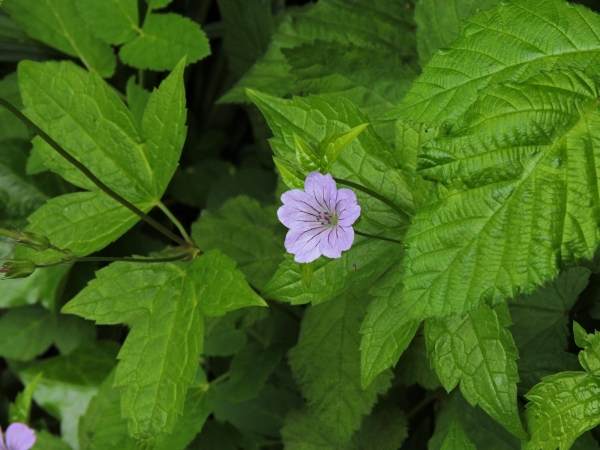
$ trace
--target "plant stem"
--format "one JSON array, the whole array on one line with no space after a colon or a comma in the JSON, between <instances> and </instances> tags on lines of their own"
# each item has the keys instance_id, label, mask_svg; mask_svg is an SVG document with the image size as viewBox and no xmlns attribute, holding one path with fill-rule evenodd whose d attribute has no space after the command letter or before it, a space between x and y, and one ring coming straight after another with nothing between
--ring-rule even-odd
<instances>
[{"instance_id":1,"label":"plant stem","mask_svg":"<svg viewBox=\"0 0 600 450\"><path fill-rule=\"evenodd\" d=\"M410 221L411 217L409 214L404 211L398 206L391 201L374 191L359 184L349 181L337 178L333 178L337 183L351 187L361 191L379 200L394 210L406 221Z\"/></svg>"},{"instance_id":2,"label":"plant stem","mask_svg":"<svg viewBox=\"0 0 600 450\"><path fill-rule=\"evenodd\" d=\"M210 380L210 384L217 384L229 378L230 374L230 372L228 371L216 378L211 381Z\"/></svg>"},{"instance_id":3,"label":"plant stem","mask_svg":"<svg viewBox=\"0 0 600 450\"><path fill-rule=\"evenodd\" d=\"M122 205L130 210L163 234L179 244L185 247L189 245L186 241L172 232L115 192L101 181L86 167L66 151L62 147L40 128L24 115L15 107L4 99L0 98L0 104L6 108L20 120L30 128L64 158L77 168L101 190Z\"/></svg>"},{"instance_id":4,"label":"plant stem","mask_svg":"<svg viewBox=\"0 0 600 450\"><path fill-rule=\"evenodd\" d=\"M181 234L188 243L193 246L197 246L196 245L183 226L179 221L161 201L157 205L163 212L179 230Z\"/></svg>"},{"instance_id":5,"label":"plant stem","mask_svg":"<svg viewBox=\"0 0 600 450\"><path fill-rule=\"evenodd\" d=\"M398 244L402 244L402 241L397 240L390 238L364 233L354 229L354 233L360 236L386 241Z\"/></svg>"},{"instance_id":6,"label":"plant stem","mask_svg":"<svg viewBox=\"0 0 600 450\"><path fill-rule=\"evenodd\" d=\"M78 257L66 258L56 262L47 264L36 264L36 268L44 268L64 264L71 264L77 262L125 262L148 263L172 262L184 259L190 256L189 253L183 253L173 257L157 258L144 258L122 257Z\"/></svg>"},{"instance_id":7,"label":"plant stem","mask_svg":"<svg viewBox=\"0 0 600 450\"><path fill-rule=\"evenodd\" d=\"M436 399L432 396L426 396L423 400L414 407L411 411L406 414L406 419L409 420L413 418L421 411L425 408L432 402Z\"/></svg>"}]
</instances>

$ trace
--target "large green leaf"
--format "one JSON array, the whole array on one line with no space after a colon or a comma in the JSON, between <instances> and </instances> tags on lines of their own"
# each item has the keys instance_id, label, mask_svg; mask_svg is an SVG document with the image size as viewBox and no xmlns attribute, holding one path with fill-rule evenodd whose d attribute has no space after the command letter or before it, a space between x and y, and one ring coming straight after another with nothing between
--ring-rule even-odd
<instances>
[{"instance_id":1,"label":"large green leaf","mask_svg":"<svg viewBox=\"0 0 600 450\"><path fill-rule=\"evenodd\" d=\"M374 53L379 51L393 54L393 58L401 61L415 55L415 39L413 30L412 9L406 7L406 3L383 0L359 0L351 2L343 0L325 0L307 7L292 9L282 18L266 53L222 100L229 102L247 101L244 89L251 88L277 96L298 93L299 89L290 73L290 67L282 52L282 48L292 48L311 43L317 39L337 43L337 45L355 45L365 48L365 57L370 57L367 49Z\"/></svg>"},{"instance_id":2,"label":"large green leaf","mask_svg":"<svg viewBox=\"0 0 600 450\"><path fill-rule=\"evenodd\" d=\"M582 6L569 4L563 0L509 0L491 9L471 16L462 23L459 37L446 49L435 54L424 68L423 73L415 82L404 98L387 117L402 118L435 126L446 123L454 124L476 99L478 91L489 85L511 81L522 81L540 71L567 68L580 68L597 74L600 60L600 38L595 30L600 26L600 17Z\"/></svg>"},{"instance_id":3,"label":"large green leaf","mask_svg":"<svg viewBox=\"0 0 600 450\"><path fill-rule=\"evenodd\" d=\"M25 361L31 360L49 348L53 341L55 324L52 312L40 306L36 305L12 309L0 317L0 356L11 359L15 359Z\"/></svg>"},{"instance_id":4,"label":"large green leaf","mask_svg":"<svg viewBox=\"0 0 600 450\"><path fill-rule=\"evenodd\" d=\"M39 373L43 374L37 386L33 396L36 402L49 413L61 421L62 438L74 448L78 449L78 420L84 414L91 399L97 392L100 385L114 366L118 347L112 343L105 341L85 345L68 355L49 358L28 367L17 373L25 385L29 384Z\"/></svg>"},{"instance_id":5,"label":"large green leaf","mask_svg":"<svg viewBox=\"0 0 600 450\"><path fill-rule=\"evenodd\" d=\"M430 319L425 322L425 336L432 364L441 382L447 391L453 390L460 381L460 390L471 405L478 405L513 434L523 440L527 436L520 421L517 403L517 388L518 378L516 361L518 354L508 328L511 323L505 306L492 310L485 304L462 317L455 316L439 319Z\"/></svg>"},{"instance_id":6,"label":"large green leaf","mask_svg":"<svg viewBox=\"0 0 600 450\"><path fill-rule=\"evenodd\" d=\"M218 248L225 254L236 261L240 270L246 275L248 282L259 289L263 289L276 270L283 257L284 228L277 219L276 208L272 207L262 207L258 201L245 196L240 196L228 201L215 213L203 211L200 220L193 225L193 237L202 250L209 250Z\"/></svg>"},{"instance_id":7,"label":"large green leaf","mask_svg":"<svg viewBox=\"0 0 600 450\"><path fill-rule=\"evenodd\" d=\"M98 324L112 324L125 323L131 326L131 330L119 354L120 361L115 378L115 385L122 386L121 401L122 415L129 419L130 434L139 439L155 438L163 432L171 432L178 415L182 414L187 387L194 379L203 342L203 315L218 316L245 306L265 304L249 287L233 261L215 250L198 257L186 265L171 264L115 263L97 272L97 278L63 308L64 312L95 320Z\"/></svg>"},{"instance_id":8,"label":"large green leaf","mask_svg":"<svg viewBox=\"0 0 600 450\"><path fill-rule=\"evenodd\" d=\"M182 61L151 96L143 116L140 131L130 112L112 89L94 73L89 73L71 63L43 63L24 62L19 65L19 80L27 115L107 185L142 210L147 211L158 202L175 170L185 137L185 105ZM91 190L54 198L30 217L28 230L48 235L54 245L71 250L81 256L100 249L120 236L137 221L138 217L97 188L81 172L60 156L39 138L35 138L36 151L43 159L45 165L79 187ZM49 261L59 259L59 255L51 250L40 254L29 252L29 256L37 261Z\"/></svg>"},{"instance_id":9,"label":"large green leaf","mask_svg":"<svg viewBox=\"0 0 600 450\"><path fill-rule=\"evenodd\" d=\"M500 1L497 0L419 0L416 5L414 18L417 25L417 45L421 64L425 65L434 51L444 48L458 37L461 22L473 13L490 8Z\"/></svg>"},{"instance_id":10,"label":"large green leaf","mask_svg":"<svg viewBox=\"0 0 600 450\"><path fill-rule=\"evenodd\" d=\"M524 450L548 450L553 449L568 450L579 436L600 424L600 413L597 407L597 398L600 393L600 333L588 334L576 323L574 323L575 342L584 349L579 353L579 360L586 372L562 372L544 378L526 394L526 398L531 402L526 405L525 419L530 436L530 440L522 446Z\"/></svg>"},{"instance_id":11,"label":"large green leaf","mask_svg":"<svg viewBox=\"0 0 600 450\"><path fill-rule=\"evenodd\" d=\"M88 69L97 71L99 75L107 78L113 75L116 67L116 59L112 49L109 45L96 38L80 17L76 6L77 0L7 0L2 3L2 8L11 15L12 19L33 38L41 41L69 55L78 57Z\"/></svg>"},{"instance_id":12,"label":"large green leaf","mask_svg":"<svg viewBox=\"0 0 600 450\"><path fill-rule=\"evenodd\" d=\"M148 69L158 71L173 70L181 59L185 57L188 64L194 63L210 54L210 46L206 36L197 23L186 17L172 13L164 14L151 14L147 17L141 30L137 36L122 47L119 53L120 59L126 64L139 69Z\"/></svg>"},{"instance_id":13,"label":"large green leaf","mask_svg":"<svg viewBox=\"0 0 600 450\"><path fill-rule=\"evenodd\" d=\"M600 204L596 171L600 117L597 100L599 93L596 82L581 72L574 70L541 73L520 84L503 84L485 90L464 118L461 130L428 143L421 158L423 175L440 182L435 196L414 218L405 240L408 247L403 264L403 286L398 284L398 314L409 320L466 312L485 301L502 302L522 292L530 292L556 276L561 266L592 258L598 245L597 216Z\"/></svg>"},{"instance_id":14,"label":"large green leaf","mask_svg":"<svg viewBox=\"0 0 600 450\"><path fill-rule=\"evenodd\" d=\"M77 0L77 8L82 18L94 34L107 43L117 45L122 44L134 38L139 31L138 24L138 5L136 0L110 0L106 1L84 0Z\"/></svg>"},{"instance_id":15,"label":"large green leaf","mask_svg":"<svg viewBox=\"0 0 600 450\"><path fill-rule=\"evenodd\" d=\"M458 420L453 422L444 440L441 450L476 450L476 448L469 439Z\"/></svg>"},{"instance_id":16,"label":"large green leaf","mask_svg":"<svg viewBox=\"0 0 600 450\"><path fill-rule=\"evenodd\" d=\"M364 391L361 386L359 342L360 338L359 330L370 299L366 294L365 286L357 286L323 304L311 307L304 314L298 343L288 354L289 363L303 393L307 398L311 413L316 415L323 426L329 429L331 441L339 445L347 443L351 439L353 432L360 428L363 415L369 414L379 395L390 387L391 371L379 375Z\"/></svg>"},{"instance_id":17,"label":"large green leaf","mask_svg":"<svg viewBox=\"0 0 600 450\"><path fill-rule=\"evenodd\" d=\"M30 130L10 112L4 108L0 108L0 140L13 139L22 139L29 140L31 136ZM17 73L11 73L0 80L0 97L6 100L16 107L22 109L22 103L19 91Z\"/></svg>"}]
</instances>

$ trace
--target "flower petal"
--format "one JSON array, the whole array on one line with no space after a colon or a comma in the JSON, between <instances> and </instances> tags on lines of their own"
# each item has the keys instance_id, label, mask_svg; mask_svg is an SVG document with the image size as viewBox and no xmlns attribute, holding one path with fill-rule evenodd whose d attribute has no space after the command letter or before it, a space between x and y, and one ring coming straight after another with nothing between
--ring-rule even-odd
<instances>
[{"instance_id":1,"label":"flower petal","mask_svg":"<svg viewBox=\"0 0 600 450\"><path fill-rule=\"evenodd\" d=\"M338 190L337 195L337 201L345 200L351 203L357 204L357 197L355 193L351 190L346 188L343 188Z\"/></svg>"},{"instance_id":2,"label":"flower petal","mask_svg":"<svg viewBox=\"0 0 600 450\"><path fill-rule=\"evenodd\" d=\"M35 431L24 424L16 422L8 426L6 433L6 443L9 450L29 450L35 444L36 440Z\"/></svg>"},{"instance_id":3,"label":"flower petal","mask_svg":"<svg viewBox=\"0 0 600 450\"><path fill-rule=\"evenodd\" d=\"M288 228L301 228L306 229L308 225L311 227L319 223L318 217L316 212L309 212L299 209L294 205L288 204L280 207L277 212L277 215L281 223Z\"/></svg>"},{"instance_id":4,"label":"flower petal","mask_svg":"<svg viewBox=\"0 0 600 450\"><path fill-rule=\"evenodd\" d=\"M332 212L335 206L337 199L337 188L335 182L330 174L323 175L318 172L311 172L307 177L305 181L305 191L309 196L313 197L318 204L325 210L329 212Z\"/></svg>"},{"instance_id":5,"label":"flower petal","mask_svg":"<svg viewBox=\"0 0 600 450\"><path fill-rule=\"evenodd\" d=\"M346 227L350 227L358 218L360 216L361 210L360 206L355 203L352 203L346 200L342 200L337 203L336 211L338 215L338 222L339 226Z\"/></svg>"},{"instance_id":6,"label":"flower petal","mask_svg":"<svg viewBox=\"0 0 600 450\"><path fill-rule=\"evenodd\" d=\"M319 250L319 245L323 235L327 232L328 228L320 225L304 230L295 228L288 231L285 241L285 247L288 252L294 254L296 262L310 262L318 258L322 254Z\"/></svg>"},{"instance_id":7,"label":"flower petal","mask_svg":"<svg viewBox=\"0 0 600 450\"><path fill-rule=\"evenodd\" d=\"M338 226L330 229L326 237L321 240L320 247L322 254L330 258L337 258L341 257L341 252L350 249L354 240L354 230L350 227L346 227Z\"/></svg>"},{"instance_id":8,"label":"flower petal","mask_svg":"<svg viewBox=\"0 0 600 450\"><path fill-rule=\"evenodd\" d=\"M0 426L0 450L7 450L7 448L5 444L4 437L2 433L2 430Z\"/></svg>"}]
</instances>

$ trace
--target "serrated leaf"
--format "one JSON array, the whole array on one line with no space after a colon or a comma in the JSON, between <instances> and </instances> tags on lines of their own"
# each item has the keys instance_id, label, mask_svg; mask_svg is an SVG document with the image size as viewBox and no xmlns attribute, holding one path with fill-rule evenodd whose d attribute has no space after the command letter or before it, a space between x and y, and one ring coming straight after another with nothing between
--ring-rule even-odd
<instances>
[{"instance_id":1,"label":"serrated leaf","mask_svg":"<svg viewBox=\"0 0 600 450\"><path fill-rule=\"evenodd\" d=\"M452 423L452 424L444 440L441 450L476 450L476 448L469 439L465 433L459 421L457 420Z\"/></svg>"},{"instance_id":2,"label":"serrated leaf","mask_svg":"<svg viewBox=\"0 0 600 450\"><path fill-rule=\"evenodd\" d=\"M122 415L129 419L130 434L139 439L155 438L165 432L171 432L178 415L182 414L187 387L194 379L203 342L203 315L222 315L231 310L247 306L265 304L245 282L242 274L236 270L234 261L214 250L198 257L183 267L173 264L114 263L96 273L97 278L63 308L64 312L79 315L102 324L128 323L132 328L119 354L120 361L115 378L115 386L122 386L121 399Z\"/></svg>"},{"instance_id":3,"label":"serrated leaf","mask_svg":"<svg viewBox=\"0 0 600 450\"><path fill-rule=\"evenodd\" d=\"M173 0L146 0L146 1L151 9L155 10L156 9L160 9L164 8L170 4Z\"/></svg>"},{"instance_id":4,"label":"serrated leaf","mask_svg":"<svg viewBox=\"0 0 600 450\"><path fill-rule=\"evenodd\" d=\"M289 162L281 158L273 157L273 160L282 179L289 189L304 189L304 177L296 167L295 167Z\"/></svg>"},{"instance_id":5,"label":"serrated leaf","mask_svg":"<svg viewBox=\"0 0 600 450\"><path fill-rule=\"evenodd\" d=\"M518 354L508 328L510 321L507 310L494 310L484 305L469 312L465 317L455 316L439 319L430 319L425 322L425 336L433 367L445 389L449 392L455 388L460 381L460 390L472 406L478 405L513 434L524 440L527 436L520 421L517 403L517 388L518 378L516 361Z\"/></svg>"},{"instance_id":6,"label":"serrated leaf","mask_svg":"<svg viewBox=\"0 0 600 450\"><path fill-rule=\"evenodd\" d=\"M530 292L556 276L560 266L567 266L583 259L592 259L598 243L595 215L599 207L596 176L593 171L596 134L596 124L600 119L597 107L598 90L595 82L583 73L574 70L541 73L520 84L498 85L484 91L465 117L462 130L430 142L424 149L421 174L446 185L415 217L405 239L408 248L404 262L404 286L399 310L406 320L466 312L484 301L501 302L521 292Z\"/></svg>"},{"instance_id":7,"label":"serrated leaf","mask_svg":"<svg viewBox=\"0 0 600 450\"><path fill-rule=\"evenodd\" d=\"M562 372L544 378L541 383L535 386L526 396L529 401L525 414L525 419L530 436L530 440L524 444L523 449L532 450L569 449L577 438L584 432L597 426L600 422L600 415L595 405L597 396L600 391L600 380L584 372Z\"/></svg>"},{"instance_id":8,"label":"serrated leaf","mask_svg":"<svg viewBox=\"0 0 600 450\"><path fill-rule=\"evenodd\" d=\"M269 377L281 360L283 356L285 348L279 343L275 343L264 347L258 344L252 344L248 345L234 355L230 365L230 374L229 385L227 393L229 400L234 403L238 403L248 400L257 396Z\"/></svg>"},{"instance_id":9,"label":"serrated leaf","mask_svg":"<svg viewBox=\"0 0 600 450\"><path fill-rule=\"evenodd\" d=\"M320 156L313 147L305 141L295 133L293 133L293 140L294 142L296 159L303 169L307 172L316 170L319 166Z\"/></svg>"},{"instance_id":10,"label":"serrated leaf","mask_svg":"<svg viewBox=\"0 0 600 450\"><path fill-rule=\"evenodd\" d=\"M397 450L401 447L403 442L408 436L408 424L404 412L393 402L388 401L376 406L372 414L364 418L359 431L355 433L350 444L352 450Z\"/></svg>"},{"instance_id":11,"label":"serrated leaf","mask_svg":"<svg viewBox=\"0 0 600 450\"><path fill-rule=\"evenodd\" d=\"M49 348L53 341L55 324L53 314L48 310L40 306L36 305L11 309L5 314L0 317L0 356L6 358L27 361L32 359L39 355Z\"/></svg>"},{"instance_id":12,"label":"serrated leaf","mask_svg":"<svg viewBox=\"0 0 600 450\"><path fill-rule=\"evenodd\" d=\"M228 59L228 69L237 77L243 75L266 51L271 41L271 36L276 23L272 13L272 2L268 0L256 0L252 1L242 0L217 0L219 11L225 30L223 47Z\"/></svg>"},{"instance_id":13,"label":"serrated leaf","mask_svg":"<svg viewBox=\"0 0 600 450\"><path fill-rule=\"evenodd\" d=\"M141 31L138 26L138 5L136 0L110 0L106 1L84 0L77 0L77 8L82 18L93 34L108 44L118 45L123 44L132 39Z\"/></svg>"},{"instance_id":14,"label":"serrated leaf","mask_svg":"<svg viewBox=\"0 0 600 450\"><path fill-rule=\"evenodd\" d=\"M372 52L392 49L395 58L411 57L415 52L415 39L412 30L412 10L403 3L390 4L387 0L362 0L351 2L340 0L325 0L309 7L291 9L282 19L273 36L271 44L265 54L221 101L236 102L247 101L244 89L249 88L282 97L289 94L297 94L299 89L290 73L290 67L282 53L282 48L294 48L318 39L343 44L352 44L364 47Z\"/></svg>"},{"instance_id":15,"label":"serrated leaf","mask_svg":"<svg viewBox=\"0 0 600 450\"><path fill-rule=\"evenodd\" d=\"M246 196L241 196L228 200L215 214L204 210L199 221L192 225L192 236L203 250L219 249L225 254L237 262L237 266L246 276L249 283L262 290L283 259L284 249L283 245L285 228L278 222L275 207L262 207L259 202Z\"/></svg>"},{"instance_id":16,"label":"serrated leaf","mask_svg":"<svg viewBox=\"0 0 600 450\"><path fill-rule=\"evenodd\" d=\"M118 56L126 64L139 69L148 69L158 71L173 70L180 60L185 57L188 65L210 55L210 48L208 40L199 26L188 18L172 13L165 14L151 14L146 18L140 34L131 41L122 46Z\"/></svg>"},{"instance_id":17,"label":"serrated leaf","mask_svg":"<svg viewBox=\"0 0 600 450\"><path fill-rule=\"evenodd\" d=\"M308 309L304 314L298 343L288 354L288 360L294 375L311 409L317 416L322 424L330 430L331 440L338 445L346 443L350 440L353 432L360 428L362 417L370 412L377 399L377 395L386 391L390 387L391 371L381 374L363 391L361 384L359 340L359 330L370 299L365 293L365 287L357 286L323 304Z\"/></svg>"},{"instance_id":18,"label":"serrated leaf","mask_svg":"<svg viewBox=\"0 0 600 450\"><path fill-rule=\"evenodd\" d=\"M39 373L43 374L37 386L33 396L37 404L43 408L50 414L61 421L61 430L63 439L74 448L78 448L78 434L77 430L79 418L83 415L92 397L97 393L99 386L113 368L118 347L107 341L86 344L68 355L52 357L30 366L17 373L26 386L31 383Z\"/></svg>"},{"instance_id":19,"label":"serrated leaf","mask_svg":"<svg viewBox=\"0 0 600 450\"><path fill-rule=\"evenodd\" d=\"M494 450L521 450L521 441L511 434L497 422L479 408L470 406L458 390L455 390L451 395L449 401L442 406L437 419L434 434L429 441L428 450L440 450L453 422L458 420L461 424L464 431L469 440L474 444L477 449Z\"/></svg>"},{"instance_id":20,"label":"serrated leaf","mask_svg":"<svg viewBox=\"0 0 600 450\"><path fill-rule=\"evenodd\" d=\"M18 393L14 402L9 405L9 423L19 422L24 424L28 424L30 419L30 414L33 395L38 384L42 377L43 373L39 373L22 391Z\"/></svg>"},{"instance_id":21,"label":"serrated leaf","mask_svg":"<svg viewBox=\"0 0 600 450\"><path fill-rule=\"evenodd\" d=\"M414 19L417 25L417 46L421 65L425 65L435 51L446 47L458 37L461 24L467 17L479 11L488 9L497 4L500 0L421 0L416 3Z\"/></svg>"},{"instance_id":22,"label":"serrated leaf","mask_svg":"<svg viewBox=\"0 0 600 450\"><path fill-rule=\"evenodd\" d=\"M185 109L183 85L183 62L170 74L152 94L145 111L140 134L131 114L113 90L94 73L89 73L70 63L43 63L24 62L19 65L19 78L27 115L50 134L53 138L111 188L146 212L160 200L176 167L185 136ZM99 190L78 170L39 139L35 137L36 149L43 158L45 165L76 185L93 192L80 192L53 199L31 216L28 230L48 235L53 244L61 248L68 248L79 256L98 250L117 238L139 220L137 216ZM57 261L61 256L52 250L42 253L20 253L25 257L41 262Z\"/></svg>"},{"instance_id":23,"label":"serrated leaf","mask_svg":"<svg viewBox=\"0 0 600 450\"><path fill-rule=\"evenodd\" d=\"M331 167L341 153L348 145L353 140L370 124L366 123L355 127L345 132L333 135L326 138L320 145L321 160L320 165L322 173L328 173Z\"/></svg>"},{"instance_id":24,"label":"serrated leaf","mask_svg":"<svg viewBox=\"0 0 600 450\"><path fill-rule=\"evenodd\" d=\"M88 69L97 71L100 76L107 78L112 76L116 67L116 59L111 47L96 37L81 19L78 13L75 0L49 0L42 2L35 0L7 0L2 3L2 8L11 15L12 19L31 37L72 56L78 57Z\"/></svg>"},{"instance_id":25,"label":"serrated leaf","mask_svg":"<svg viewBox=\"0 0 600 450\"><path fill-rule=\"evenodd\" d=\"M478 91L493 84L523 80L541 71L548 70L578 68L598 75L598 61L600 57L600 39L595 31L600 25L600 17L583 6L570 4L562 0L542 0L534 2L527 0L512 0L470 17L462 23L459 37L443 51L433 56L398 106L385 116L427 123L432 126L455 123L477 98ZM539 39L540 33L544 33L544 39Z\"/></svg>"}]
</instances>

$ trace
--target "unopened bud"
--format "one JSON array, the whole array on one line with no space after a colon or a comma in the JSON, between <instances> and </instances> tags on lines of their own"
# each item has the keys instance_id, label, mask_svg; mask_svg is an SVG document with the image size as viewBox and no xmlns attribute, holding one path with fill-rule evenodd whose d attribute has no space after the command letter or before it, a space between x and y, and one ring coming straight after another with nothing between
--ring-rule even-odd
<instances>
[{"instance_id":1,"label":"unopened bud","mask_svg":"<svg viewBox=\"0 0 600 450\"><path fill-rule=\"evenodd\" d=\"M34 251L42 252L46 250L50 247L50 242L48 238L44 235L36 233L30 232L21 232L21 238L17 240L17 243L26 247L32 248Z\"/></svg>"},{"instance_id":2,"label":"unopened bud","mask_svg":"<svg viewBox=\"0 0 600 450\"><path fill-rule=\"evenodd\" d=\"M0 273L4 273L4 279L11 279L26 278L30 276L35 270L36 266L34 262L30 260L20 259L5 260L0 269Z\"/></svg>"}]
</instances>

